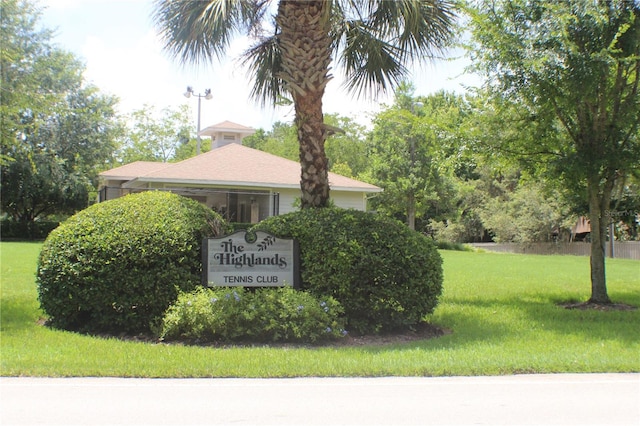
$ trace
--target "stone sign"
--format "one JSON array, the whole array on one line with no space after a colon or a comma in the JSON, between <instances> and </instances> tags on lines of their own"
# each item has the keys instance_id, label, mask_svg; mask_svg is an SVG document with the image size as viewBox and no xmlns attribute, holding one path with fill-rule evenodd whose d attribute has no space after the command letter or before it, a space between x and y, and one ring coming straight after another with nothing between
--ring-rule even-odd
<instances>
[{"instance_id":1,"label":"stone sign","mask_svg":"<svg viewBox=\"0 0 640 426\"><path fill-rule=\"evenodd\" d=\"M264 287L298 286L299 276L299 265L298 246L296 241L291 239L282 239L261 231L251 234L241 231L233 234L217 238L208 238L203 241L203 285L210 287L223 286Z\"/></svg>"}]
</instances>

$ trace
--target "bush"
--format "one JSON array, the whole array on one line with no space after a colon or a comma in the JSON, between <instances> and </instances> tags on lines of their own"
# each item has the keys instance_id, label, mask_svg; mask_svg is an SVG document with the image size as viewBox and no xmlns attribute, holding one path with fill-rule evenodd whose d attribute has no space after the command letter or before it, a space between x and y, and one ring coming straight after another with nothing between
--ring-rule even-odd
<instances>
[{"instance_id":1,"label":"bush","mask_svg":"<svg viewBox=\"0 0 640 426\"><path fill-rule=\"evenodd\" d=\"M435 309L442 290L442 261L431 240L394 220L375 214L352 210L329 208L325 209L307 209L281 216L271 217L257 225L254 229L269 232L282 238L295 238L300 243L302 287L318 297L334 297L344 308L348 329L360 333L378 332L419 323Z\"/></svg>"},{"instance_id":2,"label":"bush","mask_svg":"<svg viewBox=\"0 0 640 426\"><path fill-rule=\"evenodd\" d=\"M197 202L171 193L154 191L136 194L94 205L70 218L53 231L44 243L38 262L37 279L40 305L50 318L50 324L59 328L89 332L144 332L149 330L150 322L160 319L167 308L177 297L180 290L190 291L201 282L201 240L207 236L217 236L225 230L226 226L220 216Z\"/></svg>"},{"instance_id":3,"label":"bush","mask_svg":"<svg viewBox=\"0 0 640 426\"><path fill-rule=\"evenodd\" d=\"M59 226L59 222L53 221L34 221L22 222L10 220L2 220L0 223L0 235L4 241L12 239L21 240L44 240L52 230Z\"/></svg>"},{"instance_id":4,"label":"bush","mask_svg":"<svg viewBox=\"0 0 640 426\"><path fill-rule=\"evenodd\" d=\"M167 310L158 333L159 337L166 340L193 340L199 342L224 342L243 341L280 342L314 342L341 337L344 333L343 322L341 318L342 308L333 298L327 298L320 301L307 292L297 291L289 287L249 289L239 288L224 288L208 289L203 287L189 293L182 293L174 304Z\"/></svg>"},{"instance_id":5,"label":"bush","mask_svg":"<svg viewBox=\"0 0 640 426\"><path fill-rule=\"evenodd\" d=\"M440 240L434 240L436 247L441 250L460 251L474 251L473 246L461 243L457 243L448 241Z\"/></svg>"}]
</instances>

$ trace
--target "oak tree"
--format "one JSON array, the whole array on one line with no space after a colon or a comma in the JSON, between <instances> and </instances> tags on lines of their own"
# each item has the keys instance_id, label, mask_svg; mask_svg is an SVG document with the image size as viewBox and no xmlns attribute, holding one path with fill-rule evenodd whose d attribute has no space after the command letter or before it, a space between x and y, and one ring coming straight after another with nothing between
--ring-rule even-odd
<instances>
[{"instance_id":1,"label":"oak tree","mask_svg":"<svg viewBox=\"0 0 640 426\"><path fill-rule=\"evenodd\" d=\"M472 40L470 53L477 69L484 72L496 105L503 105L510 114L502 117L502 129L527 130L528 137L517 138L518 131L503 140L505 150L514 156L531 159L547 164L546 172L577 193L582 192L591 225L591 303L610 304L605 277L605 248L608 220L606 213L610 207L613 191L619 181L640 168L640 97L638 93L640 82L640 3L628 0L567 0L563 1L479 0L470 8Z\"/></svg>"}]
</instances>

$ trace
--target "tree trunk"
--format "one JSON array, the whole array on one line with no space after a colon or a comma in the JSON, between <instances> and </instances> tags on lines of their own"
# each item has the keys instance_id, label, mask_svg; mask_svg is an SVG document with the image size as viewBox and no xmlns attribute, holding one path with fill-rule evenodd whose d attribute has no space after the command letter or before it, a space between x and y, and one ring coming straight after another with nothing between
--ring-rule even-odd
<instances>
[{"instance_id":1,"label":"tree trunk","mask_svg":"<svg viewBox=\"0 0 640 426\"><path fill-rule=\"evenodd\" d=\"M296 113L295 124L297 128L300 148L301 180L301 208L318 207L327 207L329 198L328 163L325 152L325 133L323 122L321 99L317 100L308 96L296 103Z\"/></svg>"},{"instance_id":2,"label":"tree trunk","mask_svg":"<svg viewBox=\"0 0 640 426\"><path fill-rule=\"evenodd\" d=\"M330 53L331 39L329 33L329 12L330 2L322 1L293 1L281 0L278 11L277 22L281 30L280 41L282 56L282 71L280 75L292 96L295 108L295 124L297 128L300 149L302 208L317 207L327 207L329 203L328 163L324 147L326 135L323 119L322 100L326 85L330 79L328 74L331 58Z\"/></svg>"},{"instance_id":3,"label":"tree trunk","mask_svg":"<svg viewBox=\"0 0 640 426\"><path fill-rule=\"evenodd\" d=\"M414 230L415 230L415 195L412 189L408 196L407 222L409 229Z\"/></svg>"},{"instance_id":4,"label":"tree trunk","mask_svg":"<svg viewBox=\"0 0 640 426\"><path fill-rule=\"evenodd\" d=\"M411 230L415 230L416 202L415 196L414 181L414 173L416 173L415 166L415 137L410 135L410 143L409 147L410 151L410 188L408 196L407 222L408 226Z\"/></svg>"},{"instance_id":5,"label":"tree trunk","mask_svg":"<svg viewBox=\"0 0 640 426\"><path fill-rule=\"evenodd\" d=\"M591 294L590 303L605 304L611 303L607 293L605 267L605 258L606 230L607 224L606 220L603 216L604 211L608 207L610 196L607 196L605 188L605 194L600 194L599 177L595 179L589 179L588 186L589 208L589 213L591 232L591 247L590 260L591 282Z\"/></svg>"}]
</instances>

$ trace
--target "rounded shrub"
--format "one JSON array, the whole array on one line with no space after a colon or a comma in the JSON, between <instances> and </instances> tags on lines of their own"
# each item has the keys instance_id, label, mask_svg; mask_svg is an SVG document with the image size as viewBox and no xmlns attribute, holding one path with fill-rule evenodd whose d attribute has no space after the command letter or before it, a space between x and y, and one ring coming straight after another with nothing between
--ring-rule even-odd
<instances>
[{"instance_id":1,"label":"rounded shrub","mask_svg":"<svg viewBox=\"0 0 640 426\"><path fill-rule=\"evenodd\" d=\"M45 241L38 261L37 278L39 301L52 326L65 329L87 332L147 332L154 321L159 320L181 290L192 290L200 283L202 270L201 247L203 237L219 235L227 230L227 226L219 215L198 202L167 192L150 191L131 195L94 205L72 216L51 233Z\"/></svg>"},{"instance_id":2,"label":"rounded shrub","mask_svg":"<svg viewBox=\"0 0 640 426\"><path fill-rule=\"evenodd\" d=\"M249 289L223 287L214 289L201 287L192 292L182 293L176 302L170 306L164 316L157 334L164 340L192 340L200 343L209 342L259 341L264 342L315 342L342 337L345 333L341 306L333 298L317 299L308 292L294 290L290 287Z\"/></svg>"},{"instance_id":3,"label":"rounded shrub","mask_svg":"<svg viewBox=\"0 0 640 426\"><path fill-rule=\"evenodd\" d=\"M333 296L344 308L348 331L367 333L385 331L418 323L434 310L442 291L442 260L431 239L411 230L405 224L377 214L334 208L304 210L266 219L253 229L271 233L282 238L293 238L298 240L300 249L302 288L320 297Z\"/></svg>"}]
</instances>

